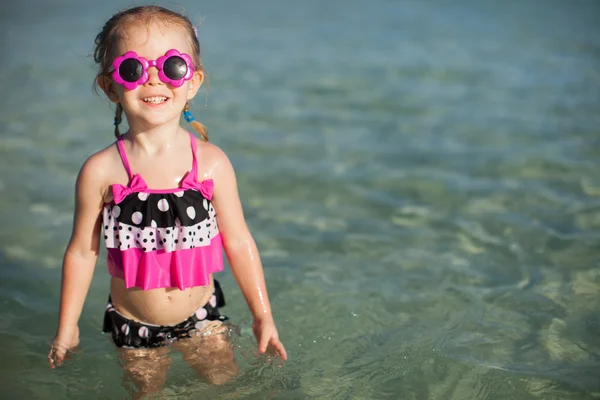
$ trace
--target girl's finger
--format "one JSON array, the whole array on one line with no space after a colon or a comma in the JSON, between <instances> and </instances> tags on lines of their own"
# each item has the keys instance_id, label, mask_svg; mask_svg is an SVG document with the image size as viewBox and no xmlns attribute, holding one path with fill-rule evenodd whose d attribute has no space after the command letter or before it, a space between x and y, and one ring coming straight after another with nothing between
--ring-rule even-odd
<instances>
[{"instance_id":1,"label":"girl's finger","mask_svg":"<svg viewBox=\"0 0 600 400\"><path fill-rule=\"evenodd\" d=\"M269 341L269 336L267 335L261 335L260 341L259 344L259 351L261 354L266 352Z\"/></svg>"},{"instance_id":2,"label":"girl's finger","mask_svg":"<svg viewBox=\"0 0 600 400\"><path fill-rule=\"evenodd\" d=\"M49 365L51 368L55 368L60 366L63 364L65 355L65 351L63 349L56 347L53 345L51 345L50 351L48 355L48 359Z\"/></svg>"},{"instance_id":3,"label":"girl's finger","mask_svg":"<svg viewBox=\"0 0 600 400\"><path fill-rule=\"evenodd\" d=\"M282 343L277 339L273 339L271 342L271 344L276 351L283 360L287 360L287 353Z\"/></svg>"}]
</instances>

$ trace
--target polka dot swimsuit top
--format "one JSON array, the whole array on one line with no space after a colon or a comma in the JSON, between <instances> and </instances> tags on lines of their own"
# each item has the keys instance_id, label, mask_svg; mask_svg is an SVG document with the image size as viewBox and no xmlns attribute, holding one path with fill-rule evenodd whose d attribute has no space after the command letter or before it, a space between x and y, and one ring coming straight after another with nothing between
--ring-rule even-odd
<instances>
[{"instance_id":1,"label":"polka dot swimsuit top","mask_svg":"<svg viewBox=\"0 0 600 400\"><path fill-rule=\"evenodd\" d=\"M183 178L179 188L160 190L149 189L140 174L132 175L121 137L117 141L118 151L129 177L129 185L112 184L113 201L104 205L103 212L103 228L109 273L113 276L123 279L127 288L138 287L144 290L176 287L182 290L191 287L208 285L210 281L210 274L223 270L222 242L216 221L216 214L211 202L213 191L213 179L198 182L197 176L196 139L190 134L193 162L192 168Z\"/></svg>"}]
</instances>

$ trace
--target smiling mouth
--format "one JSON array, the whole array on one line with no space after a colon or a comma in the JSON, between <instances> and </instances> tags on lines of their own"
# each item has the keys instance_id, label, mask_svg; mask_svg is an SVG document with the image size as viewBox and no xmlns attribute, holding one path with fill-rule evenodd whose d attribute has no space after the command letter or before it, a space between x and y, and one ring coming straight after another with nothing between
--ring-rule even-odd
<instances>
[{"instance_id":1,"label":"smiling mouth","mask_svg":"<svg viewBox=\"0 0 600 400\"><path fill-rule=\"evenodd\" d=\"M161 96L155 96L151 97L145 98L142 100L146 103L155 104L160 104L165 102L169 99L167 97Z\"/></svg>"}]
</instances>

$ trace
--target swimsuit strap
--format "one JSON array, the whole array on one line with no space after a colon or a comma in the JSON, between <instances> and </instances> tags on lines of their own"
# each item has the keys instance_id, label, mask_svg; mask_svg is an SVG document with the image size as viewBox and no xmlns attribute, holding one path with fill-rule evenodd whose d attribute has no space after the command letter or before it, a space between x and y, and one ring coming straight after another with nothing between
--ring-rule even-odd
<instances>
[{"instance_id":1,"label":"swimsuit strap","mask_svg":"<svg viewBox=\"0 0 600 400\"><path fill-rule=\"evenodd\" d=\"M191 133L189 133L191 142L191 145L193 157L193 163L192 168L190 172L196 182L198 174L197 169L197 154L196 156L197 150L197 146L195 136Z\"/></svg>"},{"instance_id":2,"label":"swimsuit strap","mask_svg":"<svg viewBox=\"0 0 600 400\"><path fill-rule=\"evenodd\" d=\"M131 171L130 165L126 154L123 142L123 134L118 137L117 143L118 149L122 162L127 173L130 181L133 177Z\"/></svg>"}]
</instances>

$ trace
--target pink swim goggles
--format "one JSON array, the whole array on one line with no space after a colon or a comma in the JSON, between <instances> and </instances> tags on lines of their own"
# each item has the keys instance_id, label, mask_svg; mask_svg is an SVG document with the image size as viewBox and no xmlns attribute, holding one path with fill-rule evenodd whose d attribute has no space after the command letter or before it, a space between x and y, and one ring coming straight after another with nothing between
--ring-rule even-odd
<instances>
[{"instance_id":1,"label":"pink swim goggles","mask_svg":"<svg viewBox=\"0 0 600 400\"><path fill-rule=\"evenodd\" d=\"M129 51L122 56L117 57L113 62L113 69L112 78L116 83L121 84L128 90L133 90L139 85L145 84L149 80L148 71L148 67L155 67L159 70L158 75L159 79L165 84L169 84L175 87L180 87L186 81L191 79L195 70L194 65L190 56L172 48L156 60L148 60L139 56L134 51Z\"/></svg>"}]
</instances>

